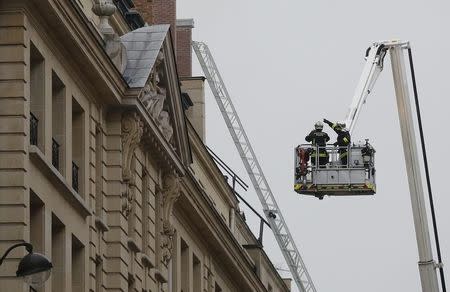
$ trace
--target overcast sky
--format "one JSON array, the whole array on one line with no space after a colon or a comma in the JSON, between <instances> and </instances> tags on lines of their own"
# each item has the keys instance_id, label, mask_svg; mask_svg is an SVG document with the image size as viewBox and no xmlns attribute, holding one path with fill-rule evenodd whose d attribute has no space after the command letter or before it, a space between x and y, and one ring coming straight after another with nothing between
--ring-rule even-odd
<instances>
[{"instance_id":1,"label":"overcast sky","mask_svg":"<svg viewBox=\"0 0 450 292\"><path fill-rule=\"evenodd\" d=\"M450 77L448 73L450 45L450 2L442 0L415 1L399 0L289 1L235 0L220 1L204 0L178 0L178 18L195 18L194 39L208 44L271 187L318 292L372 292L389 291L416 292L421 291L417 264L418 256L400 131L389 59L385 60L386 66L364 108L353 136L353 141L368 138L376 148L377 194L371 197L327 197L321 201L313 197L300 196L293 191L293 147L301 143L316 121L321 119L340 120L344 118L364 65L364 51L374 40L399 39L411 41L413 51L437 215L444 263L450 263L450 193L446 182L449 178L448 129L450 122L449 107ZM206 115L207 143L250 184L242 164L209 88L206 94ZM286 267L278 247L270 231L265 229L264 246L274 263ZM244 195L262 214L262 208L254 191L250 190ZM204 75L194 56L194 75ZM255 232L259 229L257 219L249 218L249 222ZM450 281L450 265L446 266L446 280Z\"/></svg>"}]
</instances>

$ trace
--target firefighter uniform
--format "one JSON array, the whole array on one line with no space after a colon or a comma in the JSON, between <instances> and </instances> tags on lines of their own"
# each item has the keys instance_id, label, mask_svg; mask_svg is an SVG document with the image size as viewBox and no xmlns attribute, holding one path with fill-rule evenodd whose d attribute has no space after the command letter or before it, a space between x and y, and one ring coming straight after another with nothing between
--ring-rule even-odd
<instances>
[{"instance_id":1,"label":"firefighter uniform","mask_svg":"<svg viewBox=\"0 0 450 292\"><path fill-rule=\"evenodd\" d=\"M326 119L324 119L325 124L326 123L336 132L337 136L337 141L332 145L340 147L339 148L339 156L341 163L342 166L347 166L348 160L348 146L350 145L351 141L351 137L349 132L345 129L345 125L338 123L332 123Z\"/></svg>"},{"instance_id":2,"label":"firefighter uniform","mask_svg":"<svg viewBox=\"0 0 450 292\"><path fill-rule=\"evenodd\" d=\"M321 130L316 129L312 131L305 137L306 142L311 142L313 146L320 147L325 147L327 142L331 139L330 138L327 133L326 133ZM329 161L329 156L325 148L321 149L320 148L318 152L319 161L319 165L322 166L326 165ZM312 165L316 165L317 149L313 149L311 155L311 159Z\"/></svg>"}]
</instances>

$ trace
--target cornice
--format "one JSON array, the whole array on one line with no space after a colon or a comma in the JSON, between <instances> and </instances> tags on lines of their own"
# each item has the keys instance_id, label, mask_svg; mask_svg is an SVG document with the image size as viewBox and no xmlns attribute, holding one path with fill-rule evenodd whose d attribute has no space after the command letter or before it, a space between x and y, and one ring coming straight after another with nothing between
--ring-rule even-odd
<instances>
[{"instance_id":1,"label":"cornice","mask_svg":"<svg viewBox=\"0 0 450 292\"><path fill-rule=\"evenodd\" d=\"M215 186L219 187L219 192L222 198L224 198L227 202L229 204L235 208L239 207L238 206L238 201L236 197L233 193L229 185L226 181L222 173L213 160L210 155L205 146L193 127L191 123L187 121L188 127L188 132L193 151L198 154L197 158L201 161L198 162L203 166L206 167L206 173L210 176Z\"/></svg>"},{"instance_id":2,"label":"cornice","mask_svg":"<svg viewBox=\"0 0 450 292\"><path fill-rule=\"evenodd\" d=\"M182 177L185 173L185 169L183 163L180 159L172 146L164 137L159 128L149 114L136 95L134 98L129 98L123 99L122 105L119 109L125 109L129 110L132 109L136 110L143 119L144 125L147 129L144 134L143 138L145 145L157 150L161 157L161 159L157 159L158 162L165 162L162 166L166 168L165 170L168 171L174 170ZM129 93L128 96L132 96Z\"/></svg>"},{"instance_id":3,"label":"cornice","mask_svg":"<svg viewBox=\"0 0 450 292\"><path fill-rule=\"evenodd\" d=\"M179 202L174 206L183 217L190 217L197 216L193 221L201 234L202 239L209 242L208 246L212 246L221 251L223 255L222 265L227 263L235 267L229 271L235 271L238 278L244 281L246 286L258 288L256 291L266 291L264 285L254 272L254 266L251 259L234 236L229 228L215 208L211 201L191 173L187 172L186 176L181 180L183 196L179 199ZM221 255L216 253L215 255L218 259Z\"/></svg>"},{"instance_id":4,"label":"cornice","mask_svg":"<svg viewBox=\"0 0 450 292\"><path fill-rule=\"evenodd\" d=\"M81 88L88 88L97 99L102 101L107 104L119 104L125 91L128 87L121 74L114 65L104 50L102 38L83 13L74 0L65 1L61 0L17 0L13 1L6 1L5 5L2 4L2 10L19 11L24 13L39 33L40 37L44 39L51 50L55 52L58 60L67 66L74 72L73 77Z\"/></svg>"}]
</instances>

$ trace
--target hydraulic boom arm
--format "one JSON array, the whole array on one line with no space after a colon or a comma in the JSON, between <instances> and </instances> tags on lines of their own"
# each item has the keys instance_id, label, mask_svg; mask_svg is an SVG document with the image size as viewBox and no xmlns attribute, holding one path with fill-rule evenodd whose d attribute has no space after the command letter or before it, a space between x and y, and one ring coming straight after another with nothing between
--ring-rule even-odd
<instances>
[{"instance_id":1,"label":"hydraulic boom arm","mask_svg":"<svg viewBox=\"0 0 450 292\"><path fill-rule=\"evenodd\" d=\"M368 50L366 54L366 63L361 77L355 92L353 100L346 118L346 124L351 132L354 128L362 107L365 102L368 95L371 91L379 74L383 68L383 63L385 55L389 50L391 61L396 98L402 137L406 168L409 185L412 209L419 256L419 268L422 290L424 292L439 292L436 269L437 265L433 258L424 198L424 192L422 184L422 179L416 142L413 117L411 108L407 78L407 73L405 67L405 50L410 50L409 42L387 41L386 42L374 43ZM443 284L443 291L445 291L445 281L441 272L441 280ZM412 62L410 65L412 69Z\"/></svg>"},{"instance_id":2,"label":"hydraulic boom arm","mask_svg":"<svg viewBox=\"0 0 450 292\"><path fill-rule=\"evenodd\" d=\"M379 75L383 68L383 63L386 52L385 44L381 43L375 43L370 47L369 47L366 53L366 63L363 70L360 80L354 94L353 99L345 119L345 123L351 134L355 126L363 104L366 102L366 98L370 93Z\"/></svg>"}]
</instances>

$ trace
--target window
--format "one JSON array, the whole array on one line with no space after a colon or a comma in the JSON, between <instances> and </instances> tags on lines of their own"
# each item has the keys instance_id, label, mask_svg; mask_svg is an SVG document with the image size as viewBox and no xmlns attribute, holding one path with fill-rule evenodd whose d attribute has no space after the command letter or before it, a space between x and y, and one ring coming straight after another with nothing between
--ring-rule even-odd
<instances>
[{"instance_id":1,"label":"window","mask_svg":"<svg viewBox=\"0 0 450 292\"><path fill-rule=\"evenodd\" d=\"M45 229L44 204L34 192L30 190L30 241L33 246L34 251L40 253L44 254L44 241Z\"/></svg>"},{"instance_id":2,"label":"window","mask_svg":"<svg viewBox=\"0 0 450 292\"><path fill-rule=\"evenodd\" d=\"M193 263L192 261L193 267L193 292L201 292L201 264L199 259L193 253Z\"/></svg>"},{"instance_id":3,"label":"window","mask_svg":"<svg viewBox=\"0 0 450 292\"><path fill-rule=\"evenodd\" d=\"M66 126L65 117L65 86L63 83L54 71L52 71L52 163L54 167L60 171L60 173L64 174L65 164L64 158L65 148L65 124Z\"/></svg>"},{"instance_id":4,"label":"window","mask_svg":"<svg viewBox=\"0 0 450 292\"><path fill-rule=\"evenodd\" d=\"M72 291L84 291L84 247L82 243L72 234Z\"/></svg>"},{"instance_id":5,"label":"window","mask_svg":"<svg viewBox=\"0 0 450 292\"><path fill-rule=\"evenodd\" d=\"M184 291L189 291L189 248L186 242L182 239L181 240L181 245L180 243L181 250L180 255L181 273L181 290Z\"/></svg>"},{"instance_id":6,"label":"window","mask_svg":"<svg viewBox=\"0 0 450 292\"><path fill-rule=\"evenodd\" d=\"M45 106L44 102L45 92L45 66L43 57L33 43L31 43L30 50L30 145L36 145L44 154L44 134L45 128L44 124L45 112Z\"/></svg>"},{"instance_id":7,"label":"window","mask_svg":"<svg viewBox=\"0 0 450 292\"><path fill-rule=\"evenodd\" d=\"M51 260L53 265L52 272L52 291L57 292L64 291L65 287L65 256L66 252L65 235L65 227L61 221L54 215L52 215L52 258Z\"/></svg>"},{"instance_id":8,"label":"window","mask_svg":"<svg viewBox=\"0 0 450 292\"><path fill-rule=\"evenodd\" d=\"M84 143L85 145L84 124L85 126L84 117L85 114L83 109L77 101L72 97L72 185L73 189L77 192L83 197L84 195L84 179L83 181L84 173L84 160L85 150Z\"/></svg>"},{"instance_id":9,"label":"window","mask_svg":"<svg viewBox=\"0 0 450 292\"><path fill-rule=\"evenodd\" d=\"M96 128L95 147L95 171L96 177L95 181L96 193L96 207L95 212L97 217L101 218L105 218L103 215L103 150L104 152L103 145L103 132L100 126Z\"/></svg>"}]
</instances>

